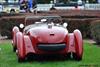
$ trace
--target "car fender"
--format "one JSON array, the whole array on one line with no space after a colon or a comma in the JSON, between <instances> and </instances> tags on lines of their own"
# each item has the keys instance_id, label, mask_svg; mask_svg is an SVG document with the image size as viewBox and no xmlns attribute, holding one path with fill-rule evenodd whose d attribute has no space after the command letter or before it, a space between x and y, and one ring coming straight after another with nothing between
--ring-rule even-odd
<instances>
[{"instance_id":1,"label":"car fender","mask_svg":"<svg viewBox=\"0 0 100 67\"><path fill-rule=\"evenodd\" d=\"M13 36L12 45L15 46L16 46L16 33L19 32L19 29L16 25L12 30L12 38Z\"/></svg>"},{"instance_id":2,"label":"car fender","mask_svg":"<svg viewBox=\"0 0 100 67\"><path fill-rule=\"evenodd\" d=\"M75 46L76 54L80 59L82 57L83 53L83 43L82 36L81 32L77 29L78 30L74 30L75 43Z\"/></svg>"},{"instance_id":3,"label":"car fender","mask_svg":"<svg viewBox=\"0 0 100 67\"><path fill-rule=\"evenodd\" d=\"M25 50L23 40L23 34L20 32L19 31L16 35L17 39L17 44L18 56L20 58L24 58L25 56Z\"/></svg>"},{"instance_id":4,"label":"car fender","mask_svg":"<svg viewBox=\"0 0 100 67\"><path fill-rule=\"evenodd\" d=\"M28 53L35 53L34 46L32 45L32 41L31 41L29 36L25 35L24 34L24 39L25 49L26 53L25 51L26 56Z\"/></svg>"},{"instance_id":5,"label":"car fender","mask_svg":"<svg viewBox=\"0 0 100 67\"><path fill-rule=\"evenodd\" d=\"M75 53L75 49L74 40L74 34L72 33L71 32L68 36L68 53L72 53L71 52Z\"/></svg>"}]
</instances>

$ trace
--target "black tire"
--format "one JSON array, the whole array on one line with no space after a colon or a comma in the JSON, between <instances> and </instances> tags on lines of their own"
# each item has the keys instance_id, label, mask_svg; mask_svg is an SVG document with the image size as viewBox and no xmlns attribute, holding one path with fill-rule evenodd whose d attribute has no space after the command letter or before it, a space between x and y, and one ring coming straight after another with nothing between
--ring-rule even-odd
<instances>
[{"instance_id":1,"label":"black tire","mask_svg":"<svg viewBox=\"0 0 100 67\"><path fill-rule=\"evenodd\" d=\"M14 45L13 50L13 52L16 52L16 48L17 49Z\"/></svg>"},{"instance_id":2,"label":"black tire","mask_svg":"<svg viewBox=\"0 0 100 67\"><path fill-rule=\"evenodd\" d=\"M19 51L18 51L17 55L18 59L18 62L25 62L25 57L23 58L19 57Z\"/></svg>"},{"instance_id":3,"label":"black tire","mask_svg":"<svg viewBox=\"0 0 100 67\"><path fill-rule=\"evenodd\" d=\"M25 59L23 58L19 58L18 56L18 62L21 62L19 63L24 62L25 62Z\"/></svg>"},{"instance_id":4,"label":"black tire","mask_svg":"<svg viewBox=\"0 0 100 67\"><path fill-rule=\"evenodd\" d=\"M82 57L77 56L74 52L73 54L73 59L79 61L83 60L82 59Z\"/></svg>"},{"instance_id":5,"label":"black tire","mask_svg":"<svg viewBox=\"0 0 100 67\"><path fill-rule=\"evenodd\" d=\"M11 9L10 12L11 13L15 13L15 9Z\"/></svg>"},{"instance_id":6,"label":"black tire","mask_svg":"<svg viewBox=\"0 0 100 67\"><path fill-rule=\"evenodd\" d=\"M35 54L31 53L29 53L26 57L28 61L36 60L36 58L37 58ZM40 59L40 58L39 57L39 59Z\"/></svg>"},{"instance_id":7,"label":"black tire","mask_svg":"<svg viewBox=\"0 0 100 67\"><path fill-rule=\"evenodd\" d=\"M71 57L70 58L71 54L71 53L67 53L67 57L66 55L67 59L70 59Z\"/></svg>"}]
</instances>

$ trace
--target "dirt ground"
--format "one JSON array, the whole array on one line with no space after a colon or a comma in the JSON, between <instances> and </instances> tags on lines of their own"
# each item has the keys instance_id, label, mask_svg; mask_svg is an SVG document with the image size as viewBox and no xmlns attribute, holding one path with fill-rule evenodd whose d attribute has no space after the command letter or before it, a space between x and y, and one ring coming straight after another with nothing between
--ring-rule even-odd
<instances>
[{"instance_id":1,"label":"dirt ground","mask_svg":"<svg viewBox=\"0 0 100 67\"><path fill-rule=\"evenodd\" d=\"M93 44L96 43L94 40L90 39L87 39L83 41L85 41L85 42Z\"/></svg>"},{"instance_id":2,"label":"dirt ground","mask_svg":"<svg viewBox=\"0 0 100 67\"><path fill-rule=\"evenodd\" d=\"M4 40L0 40L0 44L3 43L11 42L13 40L7 40L9 39L6 40L5 38Z\"/></svg>"}]
</instances>

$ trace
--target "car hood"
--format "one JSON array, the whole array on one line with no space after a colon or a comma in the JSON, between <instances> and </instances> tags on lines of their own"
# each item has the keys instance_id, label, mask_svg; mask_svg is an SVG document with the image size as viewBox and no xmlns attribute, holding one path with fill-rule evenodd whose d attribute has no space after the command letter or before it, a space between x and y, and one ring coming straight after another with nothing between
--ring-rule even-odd
<instances>
[{"instance_id":1,"label":"car hood","mask_svg":"<svg viewBox=\"0 0 100 67\"><path fill-rule=\"evenodd\" d=\"M32 37L37 38L38 42L41 43L60 43L64 42L64 40L66 36L68 33L67 29L66 29L62 27L53 26L52 28L48 28L47 26L41 26L43 27L39 27L31 28L29 31L31 39Z\"/></svg>"}]
</instances>

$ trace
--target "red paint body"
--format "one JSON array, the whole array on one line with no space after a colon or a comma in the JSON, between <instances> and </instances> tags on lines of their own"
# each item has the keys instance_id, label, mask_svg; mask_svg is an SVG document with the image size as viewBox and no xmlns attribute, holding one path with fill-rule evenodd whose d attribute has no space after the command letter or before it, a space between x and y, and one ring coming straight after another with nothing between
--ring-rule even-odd
<instances>
[{"instance_id":1,"label":"red paint body","mask_svg":"<svg viewBox=\"0 0 100 67\"><path fill-rule=\"evenodd\" d=\"M17 31L17 33L15 33L16 31L15 32L16 28L14 26L13 31L13 35L16 35L14 36L13 37L13 46L17 46L16 47L18 51L18 58L20 58L24 59L27 55L31 53L32 54L42 55L45 54L58 54L67 55L69 53L75 53L76 55L79 59L82 58L83 52L83 43L81 34L79 30L76 30L72 33L68 33L67 29L61 26L52 26L52 28L48 28L48 25L43 25L45 26L41 26L33 27L27 30L26 32L25 28L23 32L24 33ZM50 48L52 45L56 48L57 48L57 50L53 49L52 51ZM59 45L60 44L66 44L63 46L65 46L63 49ZM50 46L48 48L50 49L51 50L49 50L43 47L47 47L49 44ZM42 48L41 46L38 48L39 44L40 46L42 43ZM54 46L56 44L57 47ZM43 49L38 49L40 48L41 48ZM59 47L59 51L58 49ZM57 45L58 44L58 47ZM47 50L44 50L45 49Z\"/></svg>"},{"instance_id":2,"label":"red paint body","mask_svg":"<svg viewBox=\"0 0 100 67\"><path fill-rule=\"evenodd\" d=\"M36 48L39 42L40 43L45 43L43 44L48 43L48 44L52 43L50 44L61 43L65 43L67 48L67 43L66 45L67 41L64 39L67 37L68 33L69 32L65 29L61 27L62 28L54 26L52 29L49 29L46 25L46 27L43 28L43 27L34 28L29 31L29 36L32 43L33 49L34 47L35 52L32 53L39 54L53 54L51 53L56 54L54 53L65 54L67 52L66 48L60 51L55 51L57 52L51 51L47 52L49 51L43 51ZM53 36L49 35L51 34L55 34Z\"/></svg>"}]
</instances>

